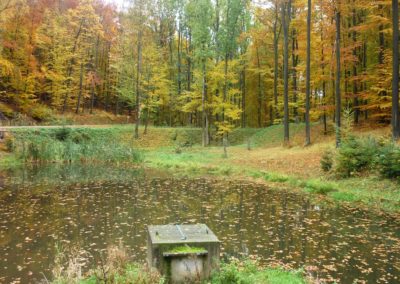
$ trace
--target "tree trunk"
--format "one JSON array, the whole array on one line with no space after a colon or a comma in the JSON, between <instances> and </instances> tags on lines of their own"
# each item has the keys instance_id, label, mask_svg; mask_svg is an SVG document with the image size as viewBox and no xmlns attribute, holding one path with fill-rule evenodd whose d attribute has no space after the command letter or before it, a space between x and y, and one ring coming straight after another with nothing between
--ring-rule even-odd
<instances>
[{"instance_id":1,"label":"tree trunk","mask_svg":"<svg viewBox=\"0 0 400 284\"><path fill-rule=\"evenodd\" d=\"M208 119L207 117L205 104L206 102L206 72L205 59L203 59L202 66L202 135L203 133L202 146L204 147L208 145L209 138L208 135Z\"/></svg>"},{"instance_id":2,"label":"tree trunk","mask_svg":"<svg viewBox=\"0 0 400 284\"><path fill-rule=\"evenodd\" d=\"M296 70L298 63L298 54L297 56L296 51L298 48L297 37L295 28L293 28L292 33L292 72L293 92L293 104L294 102L293 111L293 115L296 122L298 122L298 112L296 104L297 102L297 93L298 89L297 78L297 70Z\"/></svg>"},{"instance_id":3,"label":"tree trunk","mask_svg":"<svg viewBox=\"0 0 400 284\"><path fill-rule=\"evenodd\" d=\"M357 68L357 62L354 62L353 65L353 103L354 119L354 123L357 124L359 123L359 110L358 91L358 80L356 79L358 75ZM354 28L357 24L356 19L356 12L354 8L352 12L353 22L353 26ZM357 32L353 29L352 36L352 37L354 45L356 45L357 41ZM353 47L353 57L357 59L357 48ZM355 4L353 0L353 5Z\"/></svg>"},{"instance_id":4,"label":"tree trunk","mask_svg":"<svg viewBox=\"0 0 400 284\"><path fill-rule=\"evenodd\" d=\"M278 57L278 46L280 31L278 32L277 28L278 22L278 4L276 0L275 3L275 19L273 28L274 34L274 96L273 94L274 102L274 107L270 109L274 111L271 111L271 117L270 115L271 121L271 125L275 124L274 123L274 119L277 117L278 109L277 111L278 105L278 64L279 66Z\"/></svg>"},{"instance_id":5,"label":"tree trunk","mask_svg":"<svg viewBox=\"0 0 400 284\"><path fill-rule=\"evenodd\" d=\"M288 1L287 6L282 2L282 22L284 33L284 90L284 143L287 144L289 143L289 96L288 81L289 77L288 66L288 54L289 46L288 37L289 23L289 19L291 12L291 0Z\"/></svg>"},{"instance_id":6,"label":"tree trunk","mask_svg":"<svg viewBox=\"0 0 400 284\"><path fill-rule=\"evenodd\" d=\"M258 123L258 127L261 128L262 126L262 92L261 83L262 85L261 78L261 70L259 54L259 49L257 46L256 51L257 60L258 76L258 98L257 96L258 102Z\"/></svg>"},{"instance_id":7,"label":"tree trunk","mask_svg":"<svg viewBox=\"0 0 400 284\"><path fill-rule=\"evenodd\" d=\"M191 90L191 59L190 55L191 49L191 35L190 30L188 33L187 46L186 50L187 54L187 91L190 92ZM193 125L192 124L193 113L191 111L188 116L188 121L189 125ZM186 101L189 102L190 98Z\"/></svg>"},{"instance_id":8,"label":"tree trunk","mask_svg":"<svg viewBox=\"0 0 400 284\"><path fill-rule=\"evenodd\" d=\"M141 29L138 33L137 52L137 61L136 88L136 111L135 132L135 139L138 139L139 137L140 114L140 82L141 64L141 60L142 44L141 39L142 41L142 33Z\"/></svg>"},{"instance_id":9,"label":"tree trunk","mask_svg":"<svg viewBox=\"0 0 400 284\"><path fill-rule=\"evenodd\" d=\"M305 113L306 133L306 140L305 145L307 146L311 144L310 118L309 114L310 110L310 70L311 66L310 62L311 50L311 0L308 0L307 24L307 45L306 74L306 109Z\"/></svg>"},{"instance_id":10,"label":"tree trunk","mask_svg":"<svg viewBox=\"0 0 400 284\"><path fill-rule=\"evenodd\" d=\"M92 82L91 86L91 90L90 107L90 114L93 114L94 101L95 95L95 84L96 83ZM95 59L93 72L94 76L93 74L94 77L97 71L98 58L99 40L99 35L97 38L96 44Z\"/></svg>"},{"instance_id":11,"label":"tree trunk","mask_svg":"<svg viewBox=\"0 0 400 284\"><path fill-rule=\"evenodd\" d=\"M335 13L336 21L336 72L335 91L336 109L335 113L336 117L335 119L336 125L336 147L340 147L341 141L341 90L340 86L341 72L341 68L340 41L341 18L340 8L340 2L338 7Z\"/></svg>"},{"instance_id":12,"label":"tree trunk","mask_svg":"<svg viewBox=\"0 0 400 284\"><path fill-rule=\"evenodd\" d=\"M393 72L392 85L393 83L392 90L392 125L393 139L397 141L400 137L400 128L399 105L399 46L398 48L399 40L399 27L398 4L398 0L392 0L393 34Z\"/></svg>"},{"instance_id":13,"label":"tree trunk","mask_svg":"<svg viewBox=\"0 0 400 284\"><path fill-rule=\"evenodd\" d=\"M246 126L246 67L244 64L242 72L242 98L241 102L242 114L242 128L245 128Z\"/></svg>"},{"instance_id":14,"label":"tree trunk","mask_svg":"<svg viewBox=\"0 0 400 284\"><path fill-rule=\"evenodd\" d=\"M82 94L83 90L82 91L83 85L83 71L84 67L83 69L84 64L82 63L81 62L80 71L80 78L79 89L79 93L76 107L75 112L77 114L79 113L79 109L81 101Z\"/></svg>"}]
</instances>

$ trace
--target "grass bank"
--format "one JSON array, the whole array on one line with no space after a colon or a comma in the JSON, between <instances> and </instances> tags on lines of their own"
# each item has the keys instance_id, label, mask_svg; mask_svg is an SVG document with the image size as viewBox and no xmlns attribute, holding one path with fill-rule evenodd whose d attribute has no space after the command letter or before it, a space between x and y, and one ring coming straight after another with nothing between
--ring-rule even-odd
<instances>
[{"instance_id":1,"label":"grass bank","mask_svg":"<svg viewBox=\"0 0 400 284\"><path fill-rule=\"evenodd\" d=\"M10 165L21 163L73 163L77 162L88 163L137 163L143 160L141 152L130 144L128 139L125 139L127 128L123 127L97 128L71 128L62 127L58 128L45 128L33 129L25 128L13 130L9 136L5 141L5 147L9 153L6 159L3 163Z\"/></svg>"},{"instance_id":2,"label":"grass bank","mask_svg":"<svg viewBox=\"0 0 400 284\"><path fill-rule=\"evenodd\" d=\"M228 149L228 158L223 158L223 149L219 146L213 146L206 148L197 146L186 148L177 148L173 146L144 149L145 163L148 167L169 170L176 175L191 176L200 176L207 175L231 178L250 178L279 187L289 188L309 195L315 198L350 204L354 206L382 209L394 213L400 213L400 186L398 181L383 178L374 172L366 172L342 179L333 173L325 173L321 167L321 159L327 149L333 149L334 139L333 135L324 135L317 124L313 129L313 145L309 147L303 147L303 125L299 124L292 132L292 146L283 148L281 139L283 130L281 126L275 126L256 131L252 129L242 129L232 133L230 139L234 141ZM372 136L377 138L388 137L388 129L369 130L361 129L355 131L355 135L362 137ZM250 141L250 151L248 147L248 141Z\"/></svg>"},{"instance_id":3,"label":"grass bank","mask_svg":"<svg viewBox=\"0 0 400 284\"><path fill-rule=\"evenodd\" d=\"M198 283L211 284L252 284L256 283L263 284L303 284L310 283L303 275L301 271L291 271L280 268L274 268L270 267L264 268L258 266L254 263L249 261L244 262L222 263L219 271L214 273L211 279ZM160 284L167 283L163 277L152 271L145 266L137 263L128 263L119 268L114 268L113 273L107 272L107 278L105 278L103 273L100 268L89 273L89 275L81 279L68 279L68 277L62 277L54 280L52 284L68 284L72 283L87 284L117 283L148 284Z\"/></svg>"},{"instance_id":4,"label":"grass bank","mask_svg":"<svg viewBox=\"0 0 400 284\"><path fill-rule=\"evenodd\" d=\"M167 283L166 279L156 271L142 264L131 262L126 250L121 245L108 247L106 254L98 266L90 270L86 273L82 272L83 265L85 258L84 252L75 249L72 255L60 254L56 257L53 269L53 279L51 283L56 284L67 284L74 283L85 284L120 283L145 284L160 284ZM248 259L239 260L237 259L232 259L228 262L222 262L218 270L214 271L209 280L195 282L206 284L252 284L256 283L263 284L302 284L315 282L301 270L294 271L285 269L279 266L271 267L263 267L257 261Z\"/></svg>"},{"instance_id":5,"label":"grass bank","mask_svg":"<svg viewBox=\"0 0 400 284\"><path fill-rule=\"evenodd\" d=\"M314 163L312 157L315 153L313 147L305 149L283 149L277 161L277 155L268 153L273 149L257 148L249 151L243 146L233 146L228 151L228 159L223 158L222 150L218 147L207 148L195 147L177 154L173 148L165 148L145 152L145 163L148 167L168 170L178 176L202 176L206 175L222 177L231 179L238 178L250 178L279 188L283 187L306 194L314 198L334 201L340 203L348 203L356 206L380 209L390 212L400 212L400 186L398 182L372 175L361 176L339 179L332 175L323 173L319 165L319 159ZM318 149L318 155L323 155ZM302 161L296 164L297 159Z\"/></svg>"}]
</instances>

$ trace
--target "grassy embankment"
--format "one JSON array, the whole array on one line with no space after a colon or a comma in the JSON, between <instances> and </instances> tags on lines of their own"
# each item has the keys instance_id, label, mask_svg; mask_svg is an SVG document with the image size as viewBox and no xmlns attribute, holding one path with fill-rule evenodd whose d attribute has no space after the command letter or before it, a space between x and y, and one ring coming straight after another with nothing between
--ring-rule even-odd
<instances>
[{"instance_id":1,"label":"grassy embankment","mask_svg":"<svg viewBox=\"0 0 400 284\"><path fill-rule=\"evenodd\" d=\"M210 280L201 282L207 284L252 284L256 283L265 284L302 284L311 283L302 275L301 271L290 271L279 268L261 268L250 262L223 264L221 266L221 270L213 274ZM151 272L147 269L140 265L133 263L132 264L128 264L119 271L109 276L109 281L104 281L99 273L94 273L86 278L73 283L87 284L110 283L132 283L155 284L159 284L166 283L164 279L156 274ZM66 284L71 282L61 280L53 282L55 284Z\"/></svg>"},{"instance_id":2,"label":"grassy embankment","mask_svg":"<svg viewBox=\"0 0 400 284\"><path fill-rule=\"evenodd\" d=\"M1 154L0 167L9 167L18 163L39 161L43 162L72 162L77 161L114 163L127 165L143 161L145 167L170 170L177 175L198 176L202 175L223 176L230 178L252 178L262 182L266 182L280 188L285 187L312 194L314 197L359 204L395 212L400 212L400 187L398 182L379 177L377 173L367 171L349 178L338 178L335 172L326 173L321 170L320 160L327 148L334 151L334 139L333 134L326 136L322 134L322 129L317 125L313 127L313 146L303 148L304 138L304 124L291 125L291 147L282 147L282 126L279 125L263 129L237 129L229 137L228 158L223 158L223 152L220 141L213 141L212 146L206 148L200 147L201 130L188 128L150 128L147 135L142 135L139 140L132 140L132 126L115 126L107 128L73 129L68 132L67 138L63 138L62 130L19 130L14 132L14 145L2 145L12 149L12 154ZM354 132L360 136L389 137L389 129L359 129Z\"/></svg>"},{"instance_id":3,"label":"grassy embankment","mask_svg":"<svg viewBox=\"0 0 400 284\"><path fill-rule=\"evenodd\" d=\"M112 246L107 249L107 253L99 266L91 270L87 273L82 273L82 260L76 252L68 257L63 253L56 256L55 263L52 269L53 273L53 284L61 284L78 283L82 284L113 283L125 283L158 284L166 283L166 279L155 270L151 270L146 266L141 264L130 262L128 255L122 247ZM257 261L248 259L239 260L233 259L228 263L221 263L219 269L214 272L209 280L195 283L214 284L251 284L255 283L266 284L303 284L316 282L307 275L301 270L286 270L281 267L266 267L260 266Z\"/></svg>"},{"instance_id":4,"label":"grassy embankment","mask_svg":"<svg viewBox=\"0 0 400 284\"><path fill-rule=\"evenodd\" d=\"M6 138L2 148L9 153L2 154L0 165L4 168L8 168L31 163L43 164L54 163L86 163L129 164L141 162L143 158L140 152L132 147L129 139L125 140L121 139L126 133L128 128L122 127L109 127L107 128L58 128L34 129L22 128L13 130Z\"/></svg>"},{"instance_id":5,"label":"grassy embankment","mask_svg":"<svg viewBox=\"0 0 400 284\"><path fill-rule=\"evenodd\" d=\"M339 178L335 172L326 173L322 171L320 162L324 152L328 149L334 152L334 139L333 135L324 136L319 126L313 127L313 145L309 147L303 147L304 139L304 126L300 124L291 126L292 134L291 147L282 147L282 126L275 126L261 130L247 129L236 130L230 137L231 146L228 150L228 158L223 158L223 152L221 146L184 148L160 145L164 147L148 147L145 151L145 163L151 167L170 169L177 174L194 176L203 175L225 176L229 178L245 178L250 177L262 182L266 182L281 188L282 186L304 192L318 198L367 206L394 212L400 212L400 186L398 182L382 178L375 172L367 171L349 178ZM388 129L373 130L361 129L355 132L357 136L389 137ZM153 136L160 136L159 130L153 129ZM251 150L248 150L248 143L250 139Z\"/></svg>"}]
</instances>

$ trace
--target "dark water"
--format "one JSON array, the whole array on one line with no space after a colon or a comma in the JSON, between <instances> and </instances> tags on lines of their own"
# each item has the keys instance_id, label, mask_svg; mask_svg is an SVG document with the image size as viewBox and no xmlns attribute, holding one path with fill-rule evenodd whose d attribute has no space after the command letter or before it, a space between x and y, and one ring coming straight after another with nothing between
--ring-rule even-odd
<instances>
[{"instance_id":1,"label":"dark water","mask_svg":"<svg viewBox=\"0 0 400 284\"><path fill-rule=\"evenodd\" d=\"M206 223L219 237L222 242L224 253L228 256L252 255L260 257L262 262L267 264L281 262L293 268L303 268L314 276L329 282L336 281L342 283L400 283L400 220L389 216L353 209L314 204L304 197L290 193L272 190L261 185L245 182L216 181L209 179L174 179L167 176L140 171L129 171L122 169L57 168L50 167L29 171L25 171L4 175L0 179L0 283L12 282L33 283L51 277L51 270L56 252L56 244L65 248L79 248L87 252L86 268L90 268L99 260L99 256L108 246L122 242L136 261L144 261L146 248L146 224L184 223Z\"/></svg>"}]
</instances>

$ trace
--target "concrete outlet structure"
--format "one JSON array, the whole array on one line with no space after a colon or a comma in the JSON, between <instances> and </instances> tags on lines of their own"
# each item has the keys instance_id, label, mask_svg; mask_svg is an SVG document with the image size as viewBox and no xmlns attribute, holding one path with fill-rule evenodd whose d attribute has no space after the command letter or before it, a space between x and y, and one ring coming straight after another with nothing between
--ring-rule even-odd
<instances>
[{"instance_id":1,"label":"concrete outlet structure","mask_svg":"<svg viewBox=\"0 0 400 284\"><path fill-rule=\"evenodd\" d=\"M167 278L168 282L173 284L184 283L192 283L199 282L210 277L212 271L217 268L219 264L220 246L220 242L213 232L204 224L197 224L195 225L160 225L148 226L148 235L147 256L149 266L156 269Z\"/></svg>"}]
</instances>

